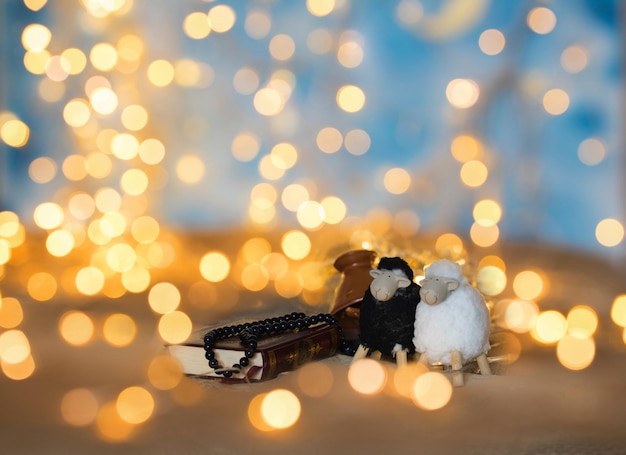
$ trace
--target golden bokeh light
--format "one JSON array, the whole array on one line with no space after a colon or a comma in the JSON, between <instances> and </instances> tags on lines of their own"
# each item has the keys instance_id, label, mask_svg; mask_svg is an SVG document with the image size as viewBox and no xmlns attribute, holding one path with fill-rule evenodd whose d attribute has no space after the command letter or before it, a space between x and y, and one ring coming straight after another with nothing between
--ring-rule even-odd
<instances>
[{"instance_id":1,"label":"golden bokeh light","mask_svg":"<svg viewBox=\"0 0 626 455\"><path fill-rule=\"evenodd\" d=\"M589 53L583 46L577 45L572 45L564 50L561 54L560 63L564 70L570 73L578 73L584 70L587 66L589 62Z\"/></svg>"},{"instance_id":2,"label":"golden bokeh light","mask_svg":"<svg viewBox=\"0 0 626 455\"><path fill-rule=\"evenodd\" d=\"M15 362L7 361L2 355L0 366L4 375L10 379L17 381L27 379L32 376L35 371L36 367L33 357L30 354L21 361Z\"/></svg>"},{"instance_id":3,"label":"golden bokeh light","mask_svg":"<svg viewBox=\"0 0 626 455\"><path fill-rule=\"evenodd\" d=\"M274 116L280 113L284 107L284 101L282 96L275 88L265 87L260 89L255 93L253 101L254 107L258 113L264 116Z\"/></svg>"},{"instance_id":4,"label":"golden bokeh light","mask_svg":"<svg viewBox=\"0 0 626 455\"><path fill-rule=\"evenodd\" d=\"M60 411L64 421L70 425L78 427L83 427L92 424L95 420L97 416L99 408L99 402L95 395L91 390L84 388L77 388L67 391L63 396L60 405Z\"/></svg>"},{"instance_id":5,"label":"golden bokeh light","mask_svg":"<svg viewBox=\"0 0 626 455\"><path fill-rule=\"evenodd\" d=\"M531 301L516 299L511 300L504 300L497 302L494 309L494 313L496 317L496 321L500 326L508 329L516 333L526 333L530 331L534 325L538 315L539 311L537 304Z\"/></svg>"},{"instance_id":6,"label":"golden bokeh light","mask_svg":"<svg viewBox=\"0 0 626 455\"><path fill-rule=\"evenodd\" d=\"M54 179L57 173L57 167L56 163L52 158L48 157L39 157L34 159L29 166L29 175L32 180L37 183L42 184L47 183Z\"/></svg>"},{"instance_id":7,"label":"golden bokeh light","mask_svg":"<svg viewBox=\"0 0 626 455\"><path fill-rule=\"evenodd\" d=\"M301 367L297 372L297 383L300 390L303 394L312 397L319 398L327 395L331 390L335 380L333 372L327 365L321 362L309 362Z\"/></svg>"},{"instance_id":8,"label":"golden bokeh light","mask_svg":"<svg viewBox=\"0 0 626 455\"><path fill-rule=\"evenodd\" d=\"M151 309L157 313L162 314L170 313L177 309L181 301L181 295L178 289L174 284L167 282L160 282L152 286L148 295L148 302Z\"/></svg>"},{"instance_id":9,"label":"golden bokeh light","mask_svg":"<svg viewBox=\"0 0 626 455\"><path fill-rule=\"evenodd\" d=\"M339 198L334 196L328 196L323 199L320 203L324 213L324 219L323 221L329 224L337 224L344 220L347 212L347 207L345 203Z\"/></svg>"},{"instance_id":10,"label":"golden bokeh light","mask_svg":"<svg viewBox=\"0 0 626 455\"><path fill-rule=\"evenodd\" d=\"M285 61L290 59L294 55L295 51L295 43L293 39L289 35L283 34L278 34L273 37L270 41L269 46L269 51L271 56L275 59L281 61Z\"/></svg>"},{"instance_id":11,"label":"golden bokeh light","mask_svg":"<svg viewBox=\"0 0 626 455\"><path fill-rule=\"evenodd\" d=\"M17 298L10 297L0 297L0 327L7 329L15 328L21 324L24 316L22 306Z\"/></svg>"},{"instance_id":12,"label":"golden bokeh light","mask_svg":"<svg viewBox=\"0 0 626 455\"><path fill-rule=\"evenodd\" d=\"M479 160L470 160L463 164L460 171L460 180L467 186L473 188L479 187L485 183L488 177L489 173L487 166Z\"/></svg>"},{"instance_id":13,"label":"golden bokeh light","mask_svg":"<svg viewBox=\"0 0 626 455\"><path fill-rule=\"evenodd\" d=\"M399 396L410 399L412 398L414 385L418 377L428 371L428 367L422 363L412 362L401 368L398 368L393 371L391 384L392 382L393 389Z\"/></svg>"},{"instance_id":14,"label":"golden bokeh light","mask_svg":"<svg viewBox=\"0 0 626 455\"><path fill-rule=\"evenodd\" d=\"M116 409L120 417L125 421L132 424L139 424L148 420L153 414L155 407L155 402L151 393L143 387L137 386L131 386L121 391L118 396L116 402Z\"/></svg>"},{"instance_id":15,"label":"golden bokeh light","mask_svg":"<svg viewBox=\"0 0 626 455\"><path fill-rule=\"evenodd\" d=\"M190 38L197 40L203 39L209 35L211 31L211 28L208 15L202 12L192 12L184 18L182 27L185 34Z\"/></svg>"},{"instance_id":16,"label":"golden bokeh light","mask_svg":"<svg viewBox=\"0 0 626 455\"><path fill-rule=\"evenodd\" d=\"M69 254L75 246L75 239L73 235L70 231L64 229L60 229L50 233L46 240L46 250L52 255L56 257L63 257Z\"/></svg>"},{"instance_id":17,"label":"golden bokeh light","mask_svg":"<svg viewBox=\"0 0 626 455\"><path fill-rule=\"evenodd\" d=\"M556 351L558 360L563 366L571 370L581 370L588 367L593 361L595 357L596 349L595 343L592 337L583 337L571 335L566 335L558 341Z\"/></svg>"},{"instance_id":18,"label":"golden bokeh light","mask_svg":"<svg viewBox=\"0 0 626 455\"><path fill-rule=\"evenodd\" d=\"M507 277L505 271L498 267L493 265L485 265L487 266L480 267L476 277L476 285L480 292L488 296L495 296L503 292L506 287L507 281Z\"/></svg>"},{"instance_id":19,"label":"golden bokeh light","mask_svg":"<svg viewBox=\"0 0 626 455\"><path fill-rule=\"evenodd\" d=\"M47 301L53 298L57 291L58 285L56 280L53 275L47 272L39 272L33 274L28 280L26 287L29 295L34 299L38 301Z\"/></svg>"},{"instance_id":20,"label":"golden bokeh light","mask_svg":"<svg viewBox=\"0 0 626 455\"><path fill-rule=\"evenodd\" d=\"M579 145L577 151L578 157L583 164L590 166L594 166L602 162L606 156L607 151L605 143L598 138L593 137L583 140Z\"/></svg>"},{"instance_id":21,"label":"golden bokeh light","mask_svg":"<svg viewBox=\"0 0 626 455\"><path fill-rule=\"evenodd\" d=\"M48 0L24 0L24 3L26 7L33 11L38 11L43 8L46 4Z\"/></svg>"},{"instance_id":22,"label":"golden bokeh light","mask_svg":"<svg viewBox=\"0 0 626 455\"><path fill-rule=\"evenodd\" d=\"M272 249L270 242L266 239L261 237L254 237L247 240L241 248L240 253L243 260L248 263L260 263L266 255L270 254Z\"/></svg>"},{"instance_id":23,"label":"golden bokeh light","mask_svg":"<svg viewBox=\"0 0 626 455\"><path fill-rule=\"evenodd\" d=\"M520 299L529 300L534 300L540 297L544 292L544 286L545 288L544 280L541 274L532 270L525 270L516 274L512 283L514 292Z\"/></svg>"},{"instance_id":24,"label":"golden bokeh light","mask_svg":"<svg viewBox=\"0 0 626 455\"><path fill-rule=\"evenodd\" d=\"M385 172L383 179L383 184L385 188L389 193L394 194L400 194L404 193L408 191L411 185L411 176L407 170L403 168L392 168Z\"/></svg>"},{"instance_id":25,"label":"golden bokeh light","mask_svg":"<svg viewBox=\"0 0 626 455\"><path fill-rule=\"evenodd\" d=\"M152 386L159 390L169 390L173 389L179 385L183 379L183 371L179 362L175 357L165 354L154 357L150 362L147 371L148 380Z\"/></svg>"},{"instance_id":26,"label":"golden bokeh light","mask_svg":"<svg viewBox=\"0 0 626 455\"><path fill-rule=\"evenodd\" d=\"M354 85L344 85L337 92L336 99L337 105L343 110L349 113L354 113L360 111L364 107L366 100L366 96L362 89Z\"/></svg>"},{"instance_id":27,"label":"golden bokeh light","mask_svg":"<svg viewBox=\"0 0 626 455\"><path fill-rule=\"evenodd\" d=\"M95 295L102 290L105 282L105 278L103 272L98 268L91 266L87 266L78 270L75 279L76 288L81 293L88 296Z\"/></svg>"},{"instance_id":28,"label":"golden bokeh light","mask_svg":"<svg viewBox=\"0 0 626 455\"><path fill-rule=\"evenodd\" d=\"M87 58L85 54L81 49L75 48L69 48L64 50L61 54L63 61L67 62L68 68L67 67L68 74L72 75L76 75L81 73L85 69L87 62Z\"/></svg>"},{"instance_id":29,"label":"golden bokeh light","mask_svg":"<svg viewBox=\"0 0 626 455\"><path fill-rule=\"evenodd\" d=\"M474 222L470 229L470 236L472 240L477 246L482 247L489 247L494 245L498 241L500 233L498 226L494 224L490 226L484 226Z\"/></svg>"},{"instance_id":30,"label":"golden bokeh light","mask_svg":"<svg viewBox=\"0 0 626 455\"><path fill-rule=\"evenodd\" d=\"M224 33L230 30L234 25L236 21L236 13L229 5L217 5L210 9L208 13L209 22L213 31L217 33Z\"/></svg>"},{"instance_id":31,"label":"golden bokeh light","mask_svg":"<svg viewBox=\"0 0 626 455\"><path fill-rule=\"evenodd\" d=\"M115 402L109 402L101 406L98 410L95 424L98 436L106 442L121 442L130 439L136 426L122 419L117 410Z\"/></svg>"},{"instance_id":32,"label":"golden bokeh light","mask_svg":"<svg viewBox=\"0 0 626 455\"><path fill-rule=\"evenodd\" d=\"M372 395L380 393L385 387L387 380L387 371L381 363L375 360L368 358L362 358L351 363L348 373L348 381L351 387L360 394L367 395Z\"/></svg>"},{"instance_id":33,"label":"golden bokeh light","mask_svg":"<svg viewBox=\"0 0 626 455\"><path fill-rule=\"evenodd\" d=\"M482 32L480 36L478 41L479 47L484 54L492 56L496 55L501 53L505 47L506 41L504 34L500 31L496 29L489 29Z\"/></svg>"},{"instance_id":34,"label":"golden bokeh light","mask_svg":"<svg viewBox=\"0 0 626 455\"><path fill-rule=\"evenodd\" d=\"M447 99L452 106L461 109L469 108L475 105L479 99L480 91L478 84L474 80L468 79L454 79L447 84L446 91L446 95Z\"/></svg>"},{"instance_id":35,"label":"golden bokeh light","mask_svg":"<svg viewBox=\"0 0 626 455\"><path fill-rule=\"evenodd\" d=\"M261 39L266 37L270 33L272 22L272 18L268 12L262 9L254 9L249 11L245 20L244 28L248 36L254 39Z\"/></svg>"},{"instance_id":36,"label":"golden bokeh light","mask_svg":"<svg viewBox=\"0 0 626 455\"><path fill-rule=\"evenodd\" d=\"M557 21L556 16L553 11L545 7L538 7L533 9L528 13L527 20L528 27L538 34L548 34L555 28Z\"/></svg>"},{"instance_id":37,"label":"golden bokeh light","mask_svg":"<svg viewBox=\"0 0 626 455\"><path fill-rule=\"evenodd\" d=\"M319 131L316 137L316 143L319 149L324 153L331 154L339 151L342 146L343 142L343 137L339 130L335 128L331 127L325 127Z\"/></svg>"},{"instance_id":38,"label":"golden bokeh light","mask_svg":"<svg viewBox=\"0 0 626 455\"><path fill-rule=\"evenodd\" d=\"M577 305L568 312L566 319L568 333L573 336L581 338L590 337L594 335L598 327L598 317L594 309L586 305Z\"/></svg>"},{"instance_id":39,"label":"golden bokeh light","mask_svg":"<svg viewBox=\"0 0 626 455\"><path fill-rule=\"evenodd\" d=\"M157 139L153 138L149 138L141 142L140 146L138 151L140 159L146 164L152 165L159 164L163 160L166 151L164 146L162 142Z\"/></svg>"},{"instance_id":40,"label":"golden bokeh light","mask_svg":"<svg viewBox=\"0 0 626 455\"><path fill-rule=\"evenodd\" d=\"M289 211L296 212L300 206L304 203L309 200L310 196L309 192L305 186L297 183L293 183L286 186L283 190L281 194L281 201L284 207Z\"/></svg>"},{"instance_id":41,"label":"golden bokeh light","mask_svg":"<svg viewBox=\"0 0 626 455\"><path fill-rule=\"evenodd\" d=\"M552 344L557 342L567 334L567 322L565 316L561 313L555 310L547 310L538 314L533 327L530 332L534 339L545 344Z\"/></svg>"},{"instance_id":42,"label":"golden bokeh light","mask_svg":"<svg viewBox=\"0 0 626 455\"><path fill-rule=\"evenodd\" d=\"M30 73L40 75L45 74L46 66L51 57L50 53L46 50L38 51L32 51L30 50L25 53L23 61L25 67Z\"/></svg>"},{"instance_id":43,"label":"golden bokeh light","mask_svg":"<svg viewBox=\"0 0 626 455\"><path fill-rule=\"evenodd\" d=\"M337 51L337 59L341 65L347 68L355 68L359 66L363 60L364 56L364 52L363 49L359 43L351 40L341 43Z\"/></svg>"},{"instance_id":44,"label":"golden bokeh light","mask_svg":"<svg viewBox=\"0 0 626 455\"><path fill-rule=\"evenodd\" d=\"M370 148L371 144L371 139L369 135L366 131L359 129L354 129L347 132L344 139L344 145L346 149L349 153L353 155L358 156L365 154Z\"/></svg>"},{"instance_id":45,"label":"golden bokeh light","mask_svg":"<svg viewBox=\"0 0 626 455\"><path fill-rule=\"evenodd\" d=\"M435 249L438 255L442 258L446 259L453 260L459 257L462 253L464 249L463 242L460 237L455 234L451 233L444 233L437 238L435 242Z\"/></svg>"},{"instance_id":46,"label":"golden bokeh light","mask_svg":"<svg viewBox=\"0 0 626 455\"><path fill-rule=\"evenodd\" d=\"M111 141L111 153L116 157L122 160L127 161L136 157L139 151L140 144L138 139L134 135L127 133L121 133L114 136Z\"/></svg>"},{"instance_id":47,"label":"golden bokeh light","mask_svg":"<svg viewBox=\"0 0 626 455\"><path fill-rule=\"evenodd\" d=\"M12 119L3 123L0 129L0 139L6 144L11 147L19 148L25 146L28 141L30 134L30 128L23 121L16 119Z\"/></svg>"},{"instance_id":48,"label":"golden bokeh light","mask_svg":"<svg viewBox=\"0 0 626 455\"><path fill-rule=\"evenodd\" d=\"M315 201L304 201L298 208L296 213L297 219L301 226L307 229L316 229L320 227L324 221L325 217L324 207L319 203Z\"/></svg>"},{"instance_id":49,"label":"golden bokeh light","mask_svg":"<svg viewBox=\"0 0 626 455\"><path fill-rule=\"evenodd\" d=\"M226 255L220 251L209 251L203 255L200 261L199 268L201 274L203 278L210 282L220 282L226 279L229 275L231 266L230 261ZM254 248L251 243L247 248Z\"/></svg>"},{"instance_id":50,"label":"golden bokeh light","mask_svg":"<svg viewBox=\"0 0 626 455\"><path fill-rule=\"evenodd\" d=\"M260 139L255 134L247 132L242 132L235 137L231 145L231 150L233 157L239 161L246 162L253 160L259 152L260 148Z\"/></svg>"},{"instance_id":51,"label":"golden bokeh light","mask_svg":"<svg viewBox=\"0 0 626 455\"><path fill-rule=\"evenodd\" d=\"M148 121L149 117L148 112L143 106L137 105L131 105L126 107L122 110L121 117L121 121L124 127L132 131L138 131L144 128Z\"/></svg>"},{"instance_id":52,"label":"golden bokeh light","mask_svg":"<svg viewBox=\"0 0 626 455\"><path fill-rule=\"evenodd\" d=\"M310 14L315 16L320 17L326 16L332 13L335 8L336 0L306 0L306 7Z\"/></svg>"},{"instance_id":53,"label":"golden bokeh light","mask_svg":"<svg viewBox=\"0 0 626 455\"><path fill-rule=\"evenodd\" d=\"M167 86L173 82L175 75L175 70L173 65L168 61L163 59L159 59L150 63L147 70L147 75L150 82L154 85L158 87L163 87Z\"/></svg>"},{"instance_id":54,"label":"golden bokeh light","mask_svg":"<svg viewBox=\"0 0 626 455\"><path fill-rule=\"evenodd\" d=\"M90 103L94 111L102 115L108 115L112 113L117 109L118 103L117 95L110 88L100 87L93 90L90 94Z\"/></svg>"},{"instance_id":55,"label":"golden bokeh light","mask_svg":"<svg viewBox=\"0 0 626 455\"><path fill-rule=\"evenodd\" d=\"M435 371L429 371L418 376L413 385L412 396L413 402L422 409L431 411L443 408L451 400L453 389L451 382L446 376L439 372Z\"/></svg>"},{"instance_id":56,"label":"golden bokeh light","mask_svg":"<svg viewBox=\"0 0 626 455\"><path fill-rule=\"evenodd\" d=\"M291 230L284 234L281 239L281 247L285 255L291 259L298 260L306 258L309 254L311 250L311 241L305 233L297 230Z\"/></svg>"},{"instance_id":57,"label":"golden bokeh light","mask_svg":"<svg viewBox=\"0 0 626 455\"><path fill-rule=\"evenodd\" d=\"M261 412L261 407L265 397L267 396L267 393L261 393L253 397L248 406L247 414L250 422L254 428L260 431L267 432L273 431L275 429L269 425L264 418Z\"/></svg>"},{"instance_id":58,"label":"golden bokeh light","mask_svg":"<svg viewBox=\"0 0 626 455\"><path fill-rule=\"evenodd\" d=\"M83 155L75 154L71 154L66 157L63 161L62 166L62 170L63 174L68 180L77 182L82 180L88 175L87 171L85 158Z\"/></svg>"},{"instance_id":59,"label":"golden bokeh light","mask_svg":"<svg viewBox=\"0 0 626 455\"><path fill-rule=\"evenodd\" d=\"M104 43L99 43L93 46L89 54L89 60L94 68L100 71L107 72L113 70L118 60L118 54L116 48L111 44L102 42Z\"/></svg>"},{"instance_id":60,"label":"golden bokeh light","mask_svg":"<svg viewBox=\"0 0 626 455\"><path fill-rule=\"evenodd\" d=\"M269 274L266 268L260 264L249 264L243 268L240 278L242 284L248 291L260 291L266 288L269 282Z\"/></svg>"},{"instance_id":61,"label":"golden bokeh light","mask_svg":"<svg viewBox=\"0 0 626 455\"><path fill-rule=\"evenodd\" d=\"M287 299L296 297L303 291L303 278L299 272L291 270L287 270L278 274L275 280L274 285L277 294L282 297Z\"/></svg>"},{"instance_id":62,"label":"golden bokeh light","mask_svg":"<svg viewBox=\"0 0 626 455\"><path fill-rule=\"evenodd\" d=\"M610 316L612 321L618 326L626 328L626 294L621 294L616 296L612 303L611 307Z\"/></svg>"},{"instance_id":63,"label":"golden bokeh light","mask_svg":"<svg viewBox=\"0 0 626 455\"><path fill-rule=\"evenodd\" d=\"M176 164L176 173L179 179L183 182L190 185L198 183L202 180L205 174L205 164L202 158L194 154L185 154L179 158Z\"/></svg>"},{"instance_id":64,"label":"golden bokeh light","mask_svg":"<svg viewBox=\"0 0 626 455\"><path fill-rule=\"evenodd\" d=\"M130 345L135 339L137 332L137 326L134 320L128 315L120 313L115 313L106 318L103 325L103 336L106 342L115 347L122 347Z\"/></svg>"},{"instance_id":65,"label":"golden bokeh light","mask_svg":"<svg viewBox=\"0 0 626 455\"><path fill-rule=\"evenodd\" d=\"M500 220L502 215L502 207L497 201L490 199L484 199L479 201L474 205L473 212L473 217L476 222L481 225L487 227L497 224Z\"/></svg>"},{"instance_id":66,"label":"golden bokeh light","mask_svg":"<svg viewBox=\"0 0 626 455\"><path fill-rule=\"evenodd\" d=\"M570 99L568 94L564 90L556 88L548 90L544 95L542 101L543 106L547 113L555 116L560 115L567 111L569 107L570 103Z\"/></svg>"},{"instance_id":67,"label":"golden bokeh light","mask_svg":"<svg viewBox=\"0 0 626 455\"><path fill-rule=\"evenodd\" d=\"M16 329L11 329L0 333L0 356L3 366L6 364L10 364L17 365L28 360L31 355L31 350L29 341L23 331Z\"/></svg>"},{"instance_id":68,"label":"golden bokeh light","mask_svg":"<svg viewBox=\"0 0 626 455\"><path fill-rule=\"evenodd\" d=\"M24 49L37 52L46 49L50 42L52 37L51 31L45 26L41 24L28 24L22 32L21 41Z\"/></svg>"},{"instance_id":69,"label":"golden bokeh light","mask_svg":"<svg viewBox=\"0 0 626 455\"><path fill-rule=\"evenodd\" d=\"M283 142L275 145L272 149L270 154L271 160L275 167L286 170L292 168L296 164L298 157L298 153L296 149L292 144Z\"/></svg>"},{"instance_id":70,"label":"golden bokeh light","mask_svg":"<svg viewBox=\"0 0 626 455\"><path fill-rule=\"evenodd\" d=\"M181 311L176 310L162 315L158 324L158 331L160 336L166 343L175 344L180 343L187 339L191 333L192 329L192 322L188 315Z\"/></svg>"},{"instance_id":71,"label":"golden bokeh light","mask_svg":"<svg viewBox=\"0 0 626 455\"><path fill-rule=\"evenodd\" d=\"M482 158L483 154L483 145L478 139L470 135L459 135L453 139L450 149L453 157L459 162L464 163L474 160L478 160Z\"/></svg>"},{"instance_id":72,"label":"golden bokeh light","mask_svg":"<svg viewBox=\"0 0 626 455\"><path fill-rule=\"evenodd\" d=\"M248 95L254 93L258 89L259 85L259 77L257 73L254 69L250 68L240 68L235 74L233 78L233 86L236 92L243 95Z\"/></svg>"},{"instance_id":73,"label":"golden bokeh light","mask_svg":"<svg viewBox=\"0 0 626 455\"><path fill-rule=\"evenodd\" d=\"M75 346L83 346L87 344L93 339L94 333L94 323L90 317L85 313L81 311L74 310L64 313L60 318L58 326L59 332L64 341L69 344Z\"/></svg>"},{"instance_id":74,"label":"golden bokeh light","mask_svg":"<svg viewBox=\"0 0 626 455\"><path fill-rule=\"evenodd\" d=\"M285 429L294 425L300 417L301 409L300 401L294 393L286 389L274 389L263 397L260 407L260 412L263 419L267 425L274 429Z\"/></svg>"},{"instance_id":75,"label":"golden bokeh light","mask_svg":"<svg viewBox=\"0 0 626 455\"><path fill-rule=\"evenodd\" d=\"M595 233L596 239L600 245L607 247L614 247L618 245L623 241L625 232L623 224L615 218L605 218L596 225Z\"/></svg>"},{"instance_id":76,"label":"golden bokeh light","mask_svg":"<svg viewBox=\"0 0 626 455\"><path fill-rule=\"evenodd\" d=\"M20 223L18 215L14 212L6 210L4 211L0 211L0 236L6 239L14 236L19 233L20 227Z\"/></svg>"}]
</instances>

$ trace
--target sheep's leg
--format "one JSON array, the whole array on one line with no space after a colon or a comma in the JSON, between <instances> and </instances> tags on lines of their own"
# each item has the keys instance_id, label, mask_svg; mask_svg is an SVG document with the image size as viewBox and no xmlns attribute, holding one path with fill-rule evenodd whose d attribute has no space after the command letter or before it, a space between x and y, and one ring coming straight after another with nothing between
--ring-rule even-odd
<instances>
[{"instance_id":1,"label":"sheep's leg","mask_svg":"<svg viewBox=\"0 0 626 455\"><path fill-rule=\"evenodd\" d=\"M459 387L464 385L464 379L462 370L462 357L460 351L451 351L452 381L453 387Z\"/></svg>"},{"instance_id":2,"label":"sheep's leg","mask_svg":"<svg viewBox=\"0 0 626 455\"><path fill-rule=\"evenodd\" d=\"M358 348L353 357L352 363L353 362L354 362L361 359L366 357L370 349L366 347L361 344L360 344Z\"/></svg>"},{"instance_id":3,"label":"sheep's leg","mask_svg":"<svg viewBox=\"0 0 626 455\"><path fill-rule=\"evenodd\" d=\"M374 359L375 360L379 360L382 358L382 354L380 350L379 352L378 350L371 353L370 358Z\"/></svg>"},{"instance_id":4,"label":"sheep's leg","mask_svg":"<svg viewBox=\"0 0 626 455\"><path fill-rule=\"evenodd\" d=\"M491 371L490 367L486 354L481 354L477 359L478 367L479 365L481 375L489 376L492 374Z\"/></svg>"},{"instance_id":5,"label":"sheep's leg","mask_svg":"<svg viewBox=\"0 0 626 455\"><path fill-rule=\"evenodd\" d=\"M430 363L427 357L423 352L420 356L418 353L419 357L418 362L419 363L427 367L431 366L430 365Z\"/></svg>"},{"instance_id":6,"label":"sheep's leg","mask_svg":"<svg viewBox=\"0 0 626 455\"><path fill-rule=\"evenodd\" d=\"M407 351L403 349L395 352L396 363L398 367L403 367L407 365L408 363Z\"/></svg>"}]
</instances>

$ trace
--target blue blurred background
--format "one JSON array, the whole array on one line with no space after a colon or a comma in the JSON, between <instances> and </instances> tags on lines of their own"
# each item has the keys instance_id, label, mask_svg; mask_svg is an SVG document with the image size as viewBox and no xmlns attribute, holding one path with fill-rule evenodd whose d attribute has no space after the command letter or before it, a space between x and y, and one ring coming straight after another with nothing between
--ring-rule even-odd
<instances>
[{"instance_id":1,"label":"blue blurred background","mask_svg":"<svg viewBox=\"0 0 626 455\"><path fill-rule=\"evenodd\" d=\"M468 237L477 221L474 209L479 201L490 200L502 211L481 224L500 242L539 241L617 257L624 254L623 228L626 214L624 179L626 164L623 139L623 4L616 0L491 1L479 0L196 1L109 1L2 1L1 5L0 128L15 117L26 125L30 134L24 143L12 144L7 126L0 150L0 209L16 212L27 227L38 229L32 213L43 202L54 202L64 209L67 223L78 210L70 210L72 196L81 192L94 198L102 188L111 188L123 198L127 217L151 215L164 227L207 232L245 226L267 229L302 225L298 212L284 203L297 184L308 192L307 200L319 203L332 195L344 204L346 213L333 223L350 225L381 217L406 225L409 232L451 232ZM166 150L162 160L145 160L137 150L124 157L112 150L111 138L119 133L133 136L138 144L155 138ZM28 69L27 52L48 52L47 60L71 48L83 51L85 62L81 71L57 58L57 73L48 62ZM116 98L116 107L110 112L95 108L85 85L95 76L103 77ZM23 31L31 24L42 24L52 35L44 50L27 49ZM63 114L71 100L80 100L92 110L84 124L70 126ZM297 152L294 164L280 166L270 159L275 145L289 142ZM341 104L338 94L344 86L355 86L365 101L360 109ZM114 48L118 62L108 69L93 52L99 42ZM144 125L124 120L123 111L129 106L140 106L149 115ZM149 182L133 191L122 180L129 169L138 169ZM110 170L99 173L85 163L92 152L107 156ZM475 170L463 179L461 170L471 160ZM206 14L210 31L193 21ZM279 96L278 106L272 111L272 96ZM264 109L261 94L271 97ZM461 81L456 96L453 81Z\"/></svg>"}]
</instances>

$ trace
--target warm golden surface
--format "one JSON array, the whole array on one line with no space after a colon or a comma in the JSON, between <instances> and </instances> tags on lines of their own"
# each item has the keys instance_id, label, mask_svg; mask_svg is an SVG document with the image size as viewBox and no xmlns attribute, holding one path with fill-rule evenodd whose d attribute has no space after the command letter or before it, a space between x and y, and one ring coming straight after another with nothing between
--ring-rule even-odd
<instances>
[{"instance_id":1,"label":"warm golden surface","mask_svg":"<svg viewBox=\"0 0 626 455\"><path fill-rule=\"evenodd\" d=\"M19 299L25 316L17 328L27 335L36 368L30 376L19 381L0 374L0 452L10 454L51 453L181 454L296 453L626 453L626 434L623 430L626 413L626 349L621 328L611 320L611 306L616 296L624 292L625 274L619 264L550 248L527 246L502 248L498 255L506 264L509 284L496 301L513 292L513 276L524 270L541 271L550 288L536 302L541 311L554 311L566 316L576 305L587 305L597 314L598 326L594 336L596 352L590 365L577 372L566 368L558 361L556 344L545 345L526 333L518 334L522 350L518 361L508 366L504 374L490 377L470 376L464 387L454 389L447 405L429 412L417 406L411 398L403 397L392 387L393 367L385 364L388 381L381 392L363 396L349 382L349 358L337 357L321 362L329 368L305 368L262 384L228 386L180 378L166 366L154 362L162 352L162 341L157 327L161 317L149 304L149 291L117 298L68 296L60 291L51 301L34 301L20 285L15 269L2 283L2 297ZM171 267L169 280L181 291L180 309L202 323L228 320L236 316L277 315L307 306L297 299L283 300L270 291L231 291L238 301L232 306L205 305L191 290L198 261L193 258L194 272L176 274ZM301 408L289 428L262 431L263 424L254 420L255 406L263 394L286 388ZM60 322L71 311L80 311L92 321L93 332L87 344L72 345L69 340L80 339L80 330L63 332ZM196 246L199 258L215 241L199 238L186 243ZM229 252L228 241L219 241L220 249ZM223 296L229 295L219 286L211 291ZM156 276L153 283L166 281L164 276ZM332 263L334 251L324 253ZM135 332L130 342L122 335ZM309 312L327 309L320 304ZM212 300L206 287L204 298Z\"/></svg>"}]
</instances>

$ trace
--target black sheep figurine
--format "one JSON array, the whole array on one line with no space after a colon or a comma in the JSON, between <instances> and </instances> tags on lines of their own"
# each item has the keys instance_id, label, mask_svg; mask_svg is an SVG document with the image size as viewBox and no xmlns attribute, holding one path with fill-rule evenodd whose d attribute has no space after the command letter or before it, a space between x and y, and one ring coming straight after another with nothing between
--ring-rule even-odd
<instances>
[{"instance_id":1,"label":"black sheep figurine","mask_svg":"<svg viewBox=\"0 0 626 455\"><path fill-rule=\"evenodd\" d=\"M413 272L407 262L398 257L382 257L376 269L371 269L370 274L374 279L365 293L360 308L359 324L360 332L360 344L354 356L353 362L368 355L368 351L379 351L383 356L396 358L396 362L400 367L407 364L407 354L416 352L413 342L416 307L420 300L420 286L413 282Z\"/></svg>"}]
</instances>

